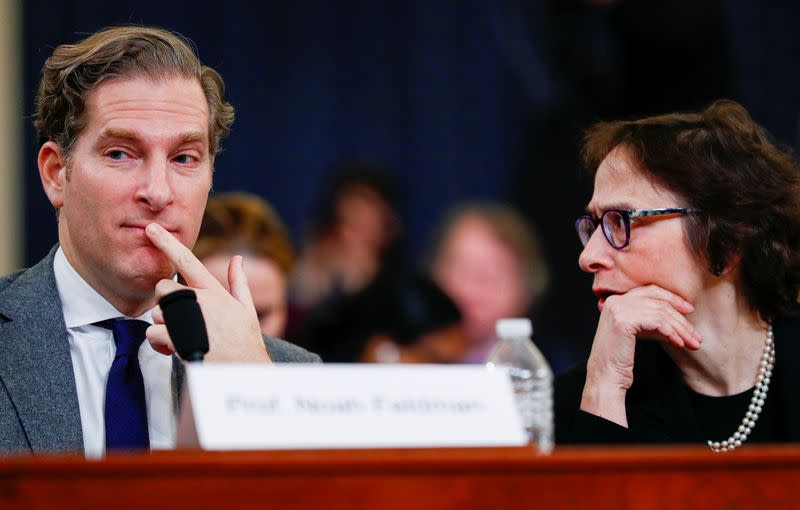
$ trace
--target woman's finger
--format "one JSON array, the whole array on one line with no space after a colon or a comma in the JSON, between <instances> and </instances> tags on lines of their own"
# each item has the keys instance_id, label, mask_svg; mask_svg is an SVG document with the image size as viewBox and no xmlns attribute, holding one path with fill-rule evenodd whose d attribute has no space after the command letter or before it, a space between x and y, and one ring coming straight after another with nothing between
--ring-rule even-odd
<instances>
[{"instance_id":1,"label":"woman's finger","mask_svg":"<svg viewBox=\"0 0 800 510\"><path fill-rule=\"evenodd\" d=\"M655 285L648 285L646 286L637 288L630 291L630 294L635 294L647 296L665 301L673 306L678 311L684 314L691 313L694 311L694 306L690 303L680 296L662 287Z\"/></svg>"},{"instance_id":2,"label":"woman's finger","mask_svg":"<svg viewBox=\"0 0 800 510\"><path fill-rule=\"evenodd\" d=\"M640 303L646 305L637 313L638 330L636 336L642 338L653 338L657 340L666 340L677 348L686 348L692 350L698 350L702 340L694 327L683 314L678 311L669 303L656 299L646 303Z\"/></svg>"},{"instance_id":3,"label":"woman's finger","mask_svg":"<svg viewBox=\"0 0 800 510\"><path fill-rule=\"evenodd\" d=\"M674 309L667 309L667 313L671 316L672 324L676 331L681 337L687 349L692 350L698 350L703 340L701 336L696 330L693 324L687 319L685 315Z\"/></svg>"}]
</instances>

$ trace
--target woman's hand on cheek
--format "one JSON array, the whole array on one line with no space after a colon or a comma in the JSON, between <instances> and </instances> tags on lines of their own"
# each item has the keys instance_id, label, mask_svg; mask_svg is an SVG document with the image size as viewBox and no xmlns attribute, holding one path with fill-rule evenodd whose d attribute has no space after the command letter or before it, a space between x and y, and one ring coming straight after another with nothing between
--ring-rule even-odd
<instances>
[{"instance_id":1,"label":"woman's hand on cheek","mask_svg":"<svg viewBox=\"0 0 800 510\"><path fill-rule=\"evenodd\" d=\"M602 310L587 367L587 376L580 409L627 426L625 411L625 396L633 381L633 371L636 338L649 338L667 342L674 347L698 350L702 339L685 316L694 310L693 306L678 295L654 285L635 288L624 294L608 296Z\"/></svg>"}]
</instances>

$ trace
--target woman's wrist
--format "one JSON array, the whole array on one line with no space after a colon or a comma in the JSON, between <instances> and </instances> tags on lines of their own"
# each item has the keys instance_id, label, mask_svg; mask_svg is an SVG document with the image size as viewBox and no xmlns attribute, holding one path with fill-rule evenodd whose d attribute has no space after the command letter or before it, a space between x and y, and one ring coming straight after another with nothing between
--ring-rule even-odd
<instances>
[{"instance_id":1,"label":"woman's wrist","mask_svg":"<svg viewBox=\"0 0 800 510\"><path fill-rule=\"evenodd\" d=\"M588 377L583 390L580 409L588 413L598 416L627 428L628 426L625 399L627 388L614 382L594 379Z\"/></svg>"}]
</instances>

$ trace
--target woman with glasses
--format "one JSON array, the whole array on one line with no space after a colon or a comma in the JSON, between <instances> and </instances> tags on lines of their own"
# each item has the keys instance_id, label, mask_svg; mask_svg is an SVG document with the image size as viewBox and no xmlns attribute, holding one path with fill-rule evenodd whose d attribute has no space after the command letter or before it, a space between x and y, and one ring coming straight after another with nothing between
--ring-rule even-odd
<instances>
[{"instance_id":1,"label":"woman with glasses","mask_svg":"<svg viewBox=\"0 0 800 510\"><path fill-rule=\"evenodd\" d=\"M594 194L575 228L584 247L579 259L580 268L594 276L592 289L598 300L599 320L588 363L563 374L556 382L556 429L558 442L623 443L706 443L713 451L727 451L752 442L800 441L800 342L800 321L796 312L800 277L800 175L791 154L776 147L739 104L723 100L698 113L665 115L633 121L602 123L589 130L584 142L584 162L594 178Z\"/></svg>"}]
</instances>

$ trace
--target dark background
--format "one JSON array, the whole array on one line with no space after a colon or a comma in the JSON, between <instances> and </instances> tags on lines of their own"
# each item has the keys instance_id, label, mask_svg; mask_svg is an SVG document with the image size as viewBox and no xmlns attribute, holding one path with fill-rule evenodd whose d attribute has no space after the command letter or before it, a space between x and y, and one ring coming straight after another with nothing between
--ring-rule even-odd
<instances>
[{"instance_id":1,"label":"dark background","mask_svg":"<svg viewBox=\"0 0 800 510\"><path fill-rule=\"evenodd\" d=\"M286 221L299 245L324 179L339 161L357 158L384 163L396 174L404 194L402 211L410 255L419 258L428 242L429 232L444 210L465 199L493 199L514 203L539 230L554 277L545 303L535 314L534 328L549 338L572 345L576 354L590 344L597 313L588 278L577 269L578 244L571 225L590 195L576 161L581 131L598 120L700 107L721 96L737 99L784 144L797 145L800 104L800 73L798 69L800 5L792 1L701 0L645 1L513 0L297 1L271 2L32 0L24 2L25 113L33 112L33 94L43 62L56 45L74 41L105 26L124 23L159 25L182 33L194 41L202 60L222 73L238 117L216 165L215 191L249 190L269 199ZM26 131L26 266L41 258L57 240L55 218L38 181L32 126L28 117L19 126Z\"/></svg>"}]
</instances>

